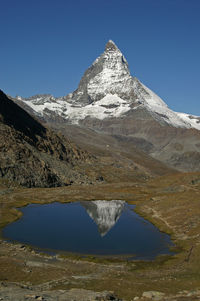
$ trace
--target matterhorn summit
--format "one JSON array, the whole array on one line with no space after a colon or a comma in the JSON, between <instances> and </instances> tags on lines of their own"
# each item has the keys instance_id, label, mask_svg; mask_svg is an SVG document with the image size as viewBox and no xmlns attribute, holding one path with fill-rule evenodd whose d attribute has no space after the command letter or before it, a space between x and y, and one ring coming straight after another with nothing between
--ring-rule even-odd
<instances>
[{"instance_id":1,"label":"matterhorn summit","mask_svg":"<svg viewBox=\"0 0 200 301\"><path fill-rule=\"evenodd\" d=\"M57 120L62 122L65 120L71 124L76 124L80 125L84 120L107 120L115 118L124 118L128 115L130 118L130 114L144 116L148 115L157 122L162 125L169 125L174 127L191 128L200 129L199 117L181 113L177 113L169 109L165 102L153 92L139 81L136 77L131 76L127 61L119 49L113 41L109 40L106 45L104 51L85 72L76 91L64 97L56 98L50 95L39 95L28 98L17 97L17 101L21 104L23 103L26 109L45 120L49 122Z\"/></svg>"},{"instance_id":2,"label":"matterhorn summit","mask_svg":"<svg viewBox=\"0 0 200 301\"><path fill-rule=\"evenodd\" d=\"M113 41L109 40L105 47L105 50L101 56L96 59L90 68L86 71L81 80L78 89L73 93L72 98L77 101L85 103L92 103L96 101L100 100L107 95L116 95L124 99L131 99L134 93L133 88L133 79L130 74L128 64L125 58Z\"/></svg>"}]
</instances>

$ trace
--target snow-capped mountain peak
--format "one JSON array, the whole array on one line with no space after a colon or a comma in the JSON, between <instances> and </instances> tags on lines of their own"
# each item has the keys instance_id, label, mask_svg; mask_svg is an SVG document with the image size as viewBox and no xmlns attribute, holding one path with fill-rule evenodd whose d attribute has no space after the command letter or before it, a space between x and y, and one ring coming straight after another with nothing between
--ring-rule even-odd
<instances>
[{"instance_id":1,"label":"snow-capped mountain peak","mask_svg":"<svg viewBox=\"0 0 200 301\"><path fill-rule=\"evenodd\" d=\"M109 40L105 46L105 50L93 63L86 71L82 77L77 90L67 96L59 98L54 98L49 95L41 95L25 99L18 97L18 101L22 102L31 107L35 114L49 120L56 117L66 119L69 123L78 124L83 120L87 118L101 120L120 117L125 118L127 114L143 109L154 119L162 125L166 124L174 127L193 128L200 130L200 118L196 116L181 113L177 113L168 108L164 101L148 88L139 81L136 77L132 77L130 73L127 61L119 49L113 41Z\"/></svg>"},{"instance_id":2,"label":"snow-capped mountain peak","mask_svg":"<svg viewBox=\"0 0 200 301\"><path fill-rule=\"evenodd\" d=\"M132 82L133 80L130 74L127 61L121 52L115 44L110 40L106 45L105 50L94 62L88 69L84 74L81 80L78 88L72 95L72 99L83 104L92 103L104 97L108 94L116 94L123 99L128 98L130 99L132 89Z\"/></svg>"}]
</instances>

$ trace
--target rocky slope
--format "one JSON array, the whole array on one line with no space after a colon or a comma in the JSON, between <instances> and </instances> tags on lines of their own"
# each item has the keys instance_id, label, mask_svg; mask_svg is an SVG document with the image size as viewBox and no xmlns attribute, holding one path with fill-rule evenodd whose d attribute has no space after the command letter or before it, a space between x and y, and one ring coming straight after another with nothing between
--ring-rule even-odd
<instances>
[{"instance_id":1,"label":"rocky slope","mask_svg":"<svg viewBox=\"0 0 200 301\"><path fill-rule=\"evenodd\" d=\"M200 132L200 117L187 114L174 112L159 97L136 78L131 76L127 62L123 55L114 42L110 40L106 45L105 50L85 72L76 91L64 97L56 98L50 95L37 95L26 99L19 96L14 100L28 111L53 127L57 128L61 127L64 134L66 126L77 126L83 130L90 129L95 130L94 135L100 133L107 134L115 139L116 143L121 144L122 139L130 146L136 146L153 157L160 160L177 169L182 170L200 170L200 163L199 156L200 148L199 144Z\"/></svg>"},{"instance_id":2,"label":"rocky slope","mask_svg":"<svg viewBox=\"0 0 200 301\"><path fill-rule=\"evenodd\" d=\"M1 90L0 93L0 177L17 182L24 186L31 187L51 187L69 184L73 182L88 182L88 177L77 167L82 164L89 164L92 162L92 158L88 153L81 150L68 142L62 137L47 129L38 122L6 96Z\"/></svg>"}]
</instances>

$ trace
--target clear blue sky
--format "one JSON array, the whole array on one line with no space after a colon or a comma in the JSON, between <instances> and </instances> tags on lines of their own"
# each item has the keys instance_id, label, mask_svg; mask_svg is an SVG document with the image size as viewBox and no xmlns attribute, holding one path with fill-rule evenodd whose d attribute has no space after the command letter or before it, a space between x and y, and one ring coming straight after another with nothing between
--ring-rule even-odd
<instances>
[{"instance_id":1,"label":"clear blue sky","mask_svg":"<svg viewBox=\"0 0 200 301\"><path fill-rule=\"evenodd\" d=\"M155 92L174 110L200 115L200 0L0 0L1 17L0 22L0 87L4 92L13 96L18 95L26 97L40 93L49 93L55 96L63 96L75 90L83 73L103 51L107 40L112 39L122 51L128 61L131 73Z\"/></svg>"}]
</instances>

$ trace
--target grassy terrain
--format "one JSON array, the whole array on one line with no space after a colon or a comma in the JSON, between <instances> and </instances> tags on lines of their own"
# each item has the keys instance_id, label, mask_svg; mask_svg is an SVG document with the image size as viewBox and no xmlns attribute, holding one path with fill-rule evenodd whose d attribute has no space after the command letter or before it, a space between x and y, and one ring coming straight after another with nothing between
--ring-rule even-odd
<instances>
[{"instance_id":1,"label":"grassy terrain","mask_svg":"<svg viewBox=\"0 0 200 301\"><path fill-rule=\"evenodd\" d=\"M168 293L176 293L182 290L193 290L200 287L200 173L176 173L156 178L145 182L134 182L81 186L74 186L46 189L23 189L19 187L8 188L8 183L1 182L0 207L0 227L20 217L20 213L16 208L32 203L48 203L56 201L63 202L85 200L104 199L108 200L115 199L122 199L136 205L136 211L156 225L160 230L170 234L176 246L177 252L173 257L161 256L154 261L145 262L141 261L132 262L117 260L107 260L103 258L94 258L90 257L82 259L77 256L60 256L56 259L50 256L38 254L27 247L5 243L0 243L0 281L19 282L31 285L40 284L44 286L48 285L51 289L70 288L74 287L91 289L96 291L107 290L115 291L119 296L131 300L133 296L140 295L143 291L156 290Z\"/></svg>"}]
</instances>

